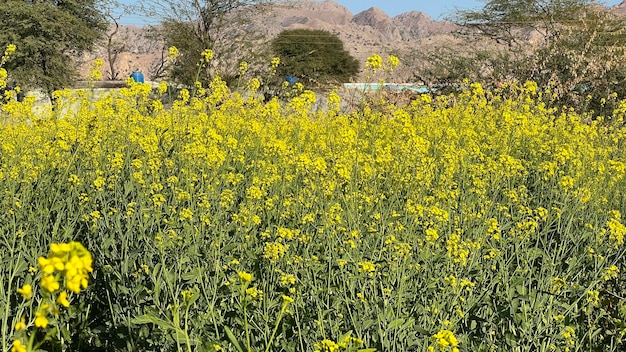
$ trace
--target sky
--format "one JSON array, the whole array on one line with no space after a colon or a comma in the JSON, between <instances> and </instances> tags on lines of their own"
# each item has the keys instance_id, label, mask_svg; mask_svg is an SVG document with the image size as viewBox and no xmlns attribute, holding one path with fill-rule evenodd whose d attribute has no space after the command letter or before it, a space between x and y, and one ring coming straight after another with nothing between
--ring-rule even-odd
<instances>
[{"instance_id":1,"label":"sky","mask_svg":"<svg viewBox=\"0 0 626 352\"><path fill-rule=\"evenodd\" d=\"M392 17L402 13L414 10L420 11L425 13L435 20L442 20L456 9L480 9L484 5L485 1L473 0L385 0L381 1L369 0L333 0L346 7L354 14L356 14L372 7L376 7L382 10L388 15ZM154 23L154 20L149 19L136 14L123 17L120 23L141 25L143 23ZM619 4L622 0L605 0L601 2L610 7ZM137 0L118 0L122 3L131 5Z\"/></svg>"}]
</instances>

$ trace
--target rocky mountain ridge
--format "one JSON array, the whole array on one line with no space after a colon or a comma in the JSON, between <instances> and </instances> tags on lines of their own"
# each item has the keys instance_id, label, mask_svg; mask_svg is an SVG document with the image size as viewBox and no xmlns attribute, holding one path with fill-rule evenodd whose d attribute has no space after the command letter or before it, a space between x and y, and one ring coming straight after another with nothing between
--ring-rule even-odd
<instances>
[{"instance_id":1,"label":"rocky mountain ridge","mask_svg":"<svg viewBox=\"0 0 626 352\"><path fill-rule=\"evenodd\" d=\"M247 29L253 33L260 34L268 38L273 38L283 30L301 28L326 30L339 36L348 51L361 62L374 53L384 55L397 51L425 50L434 43L455 42L453 34L457 27L451 22L434 20L424 13L416 10L390 17L380 9L373 7L353 15L349 9L332 0L318 1L304 0L290 3L278 3L269 10L253 17ZM149 36L149 27L128 26L119 26L117 33L112 36L113 43L120 49L113 67L117 74L111 74L109 62L105 43L82 59L81 73L85 74L89 69L89 61L99 57L105 61L102 70L104 79L124 79L136 68L141 69L149 79L153 79L153 73L162 60L165 48L163 44ZM626 1L610 9L616 13L626 15ZM113 25L109 34L116 28Z\"/></svg>"},{"instance_id":2,"label":"rocky mountain ridge","mask_svg":"<svg viewBox=\"0 0 626 352\"><path fill-rule=\"evenodd\" d=\"M448 22L435 21L423 12L413 11L390 17L381 10L374 7L353 15L349 9L332 0L320 1L307 0L274 5L270 10L252 18L247 30L271 39L283 30L301 28L326 30L335 34L343 41L346 49L361 62L374 53L385 55L391 51L421 44L424 38L434 38L445 39L454 29L454 25ZM96 58L101 58L105 61L102 69L103 79L124 79L135 69L141 69L145 73L148 79L152 79L152 73L162 60L164 47L158 40L152 39L149 35L150 28L131 25L120 25L117 32L111 37L118 52L113 71L117 72L111 75L106 41L95 50L81 59L80 66L81 75L86 75L89 71L89 64ZM114 32L116 26L112 25L109 34Z\"/></svg>"}]
</instances>

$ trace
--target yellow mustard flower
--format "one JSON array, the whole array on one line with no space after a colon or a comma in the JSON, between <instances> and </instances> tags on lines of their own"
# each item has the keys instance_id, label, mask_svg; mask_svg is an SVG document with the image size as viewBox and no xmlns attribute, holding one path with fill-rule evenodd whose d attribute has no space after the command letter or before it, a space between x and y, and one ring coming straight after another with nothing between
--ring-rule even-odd
<instances>
[{"instance_id":1,"label":"yellow mustard flower","mask_svg":"<svg viewBox=\"0 0 626 352\"><path fill-rule=\"evenodd\" d=\"M365 262L359 262L358 264L359 268L359 272L364 273L365 273L371 276L375 273L376 269L376 267L375 263L367 261Z\"/></svg>"},{"instance_id":2,"label":"yellow mustard flower","mask_svg":"<svg viewBox=\"0 0 626 352\"><path fill-rule=\"evenodd\" d=\"M180 54L180 53L177 47L173 46L170 46L168 49L168 60L170 61L174 61Z\"/></svg>"},{"instance_id":3,"label":"yellow mustard flower","mask_svg":"<svg viewBox=\"0 0 626 352\"><path fill-rule=\"evenodd\" d=\"M214 55L212 50L208 49L207 49L202 52L202 61L203 63L207 63L212 60L213 56Z\"/></svg>"},{"instance_id":4,"label":"yellow mustard flower","mask_svg":"<svg viewBox=\"0 0 626 352\"><path fill-rule=\"evenodd\" d=\"M57 279L54 275L44 275L41 280L40 283L41 287L48 291L49 292L54 292L60 288L60 285Z\"/></svg>"},{"instance_id":5,"label":"yellow mustard flower","mask_svg":"<svg viewBox=\"0 0 626 352\"><path fill-rule=\"evenodd\" d=\"M381 56L377 54L374 54L367 58L365 66L370 69L374 72L376 72L383 67L383 60Z\"/></svg>"},{"instance_id":6,"label":"yellow mustard flower","mask_svg":"<svg viewBox=\"0 0 626 352\"><path fill-rule=\"evenodd\" d=\"M612 280L617 278L619 274L619 269L616 265L612 265L609 267L604 269L603 280L606 281Z\"/></svg>"},{"instance_id":7,"label":"yellow mustard flower","mask_svg":"<svg viewBox=\"0 0 626 352\"><path fill-rule=\"evenodd\" d=\"M255 287L251 287L251 288L246 289L246 294L254 298L259 298L261 301L262 297L262 291Z\"/></svg>"},{"instance_id":8,"label":"yellow mustard flower","mask_svg":"<svg viewBox=\"0 0 626 352\"><path fill-rule=\"evenodd\" d=\"M36 327L41 328L46 328L49 322L47 318L47 313L44 311L40 310L35 313L35 319L34 323Z\"/></svg>"},{"instance_id":9,"label":"yellow mustard flower","mask_svg":"<svg viewBox=\"0 0 626 352\"><path fill-rule=\"evenodd\" d=\"M271 61L271 67L272 69L276 69L279 65L281 61L279 57L274 57Z\"/></svg>"},{"instance_id":10,"label":"yellow mustard flower","mask_svg":"<svg viewBox=\"0 0 626 352\"><path fill-rule=\"evenodd\" d=\"M14 340L12 344L11 352L27 352L27 346L23 344L22 344L21 340Z\"/></svg>"},{"instance_id":11,"label":"yellow mustard flower","mask_svg":"<svg viewBox=\"0 0 626 352\"><path fill-rule=\"evenodd\" d=\"M66 291L62 291L59 295L56 301L56 303L57 303L67 308L68 307L70 306L70 303L67 297L67 293Z\"/></svg>"},{"instance_id":12,"label":"yellow mustard flower","mask_svg":"<svg viewBox=\"0 0 626 352\"><path fill-rule=\"evenodd\" d=\"M27 300L31 298L32 296L32 287L30 284L26 284L19 288L18 288L17 292L23 296L23 298Z\"/></svg>"},{"instance_id":13,"label":"yellow mustard flower","mask_svg":"<svg viewBox=\"0 0 626 352\"><path fill-rule=\"evenodd\" d=\"M340 347L338 344L333 341L328 339L325 339L315 344L316 350L316 351L323 352L334 352L339 351Z\"/></svg>"},{"instance_id":14,"label":"yellow mustard flower","mask_svg":"<svg viewBox=\"0 0 626 352\"><path fill-rule=\"evenodd\" d=\"M20 320L15 324L15 328L14 326L15 331L19 331L27 329L26 328L26 324L25 317L22 316Z\"/></svg>"},{"instance_id":15,"label":"yellow mustard flower","mask_svg":"<svg viewBox=\"0 0 626 352\"><path fill-rule=\"evenodd\" d=\"M434 335L431 339L433 341L437 344L438 347L443 348L450 347L448 346L454 347L458 347L458 341L453 332L449 330L443 329Z\"/></svg>"},{"instance_id":16,"label":"yellow mustard flower","mask_svg":"<svg viewBox=\"0 0 626 352\"><path fill-rule=\"evenodd\" d=\"M263 253L263 257L267 259L271 262L276 262L278 259L283 257L289 247L279 242L266 242L264 248Z\"/></svg>"},{"instance_id":17,"label":"yellow mustard flower","mask_svg":"<svg viewBox=\"0 0 626 352\"><path fill-rule=\"evenodd\" d=\"M253 275L249 273L243 271L239 271L238 274L238 276L243 283L247 283L252 281L253 279Z\"/></svg>"},{"instance_id":18,"label":"yellow mustard flower","mask_svg":"<svg viewBox=\"0 0 626 352\"><path fill-rule=\"evenodd\" d=\"M39 269L44 273L47 274L52 274L55 270L53 262L47 258L43 257L39 257L38 260Z\"/></svg>"}]
</instances>

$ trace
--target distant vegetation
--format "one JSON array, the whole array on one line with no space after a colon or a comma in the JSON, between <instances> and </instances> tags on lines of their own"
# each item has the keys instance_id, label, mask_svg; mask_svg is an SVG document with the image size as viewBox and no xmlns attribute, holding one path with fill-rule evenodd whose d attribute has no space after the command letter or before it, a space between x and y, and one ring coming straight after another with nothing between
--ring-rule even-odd
<instances>
[{"instance_id":1,"label":"distant vegetation","mask_svg":"<svg viewBox=\"0 0 626 352\"><path fill-rule=\"evenodd\" d=\"M316 86L338 84L349 81L357 75L360 69L358 61L344 48L343 42L335 35L329 32L320 30L296 29L282 31L272 42L272 48L275 55L281 59L281 64L278 68L279 76L284 77L291 75L298 78L303 84Z\"/></svg>"},{"instance_id":2,"label":"distant vegetation","mask_svg":"<svg viewBox=\"0 0 626 352\"><path fill-rule=\"evenodd\" d=\"M417 53L418 58L427 62L417 74L423 81L433 85L444 85L457 84L464 79L481 83L486 87L496 87L506 83L532 81L552 97L547 103L555 107L568 106L580 111L592 111L596 114L610 114L615 106L615 97L626 97L626 67L623 63L626 52L626 32L623 19L594 1L584 0L558 1L548 0L494 0L485 2L485 7L476 11L460 11L452 18L461 28L460 34L465 42L459 47L442 47L425 57Z\"/></svg>"},{"instance_id":3,"label":"distant vegetation","mask_svg":"<svg viewBox=\"0 0 626 352\"><path fill-rule=\"evenodd\" d=\"M107 26L102 0L42 0L38 1L24 0L2 0L0 4L0 12L2 16L0 23L0 45L14 44L17 48L10 62L4 63L10 74L7 81L10 86L20 86L25 89L32 88L40 88L51 94L54 90L68 87L77 76L74 59L81 54L92 49L99 39L103 38Z\"/></svg>"}]
</instances>

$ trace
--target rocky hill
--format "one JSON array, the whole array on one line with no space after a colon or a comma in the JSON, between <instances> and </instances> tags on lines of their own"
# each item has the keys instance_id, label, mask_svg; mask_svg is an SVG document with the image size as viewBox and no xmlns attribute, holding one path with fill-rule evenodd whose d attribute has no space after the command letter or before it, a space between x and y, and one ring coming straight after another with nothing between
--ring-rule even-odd
<instances>
[{"instance_id":1,"label":"rocky hill","mask_svg":"<svg viewBox=\"0 0 626 352\"><path fill-rule=\"evenodd\" d=\"M449 34L455 29L452 23L435 21L425 14L418 11L407 12L392 18L379 9L374 7L357 14L352 14L347 8L332 0L325 1L300 1L277 5L252 20L248 30L254 33L263 35L267 38L272 38L285 29L307 28L327 30L339 36L344 43L347 50L361 62L374 53L384 55L394 50L423 45L425 39L449 40ZM90 62L97 58L102 58L105 62L102 68L103 79L124 79L136 68L141 69L149 79L162 60L164 47L162 43L149 37L148 27L127 26L121 25L115 33L116 26L112 25L109 31L117 57L113 57L115 73L111 74L106 41L95 50L82 58L80 64L82 75L89 73Z\"/></svg>"},{"instance_id":2,"label":"rocky hill","mask_svg":"<svg viewBox=\"0 0 626 352\"><path fill-rule=\"evenodd\" d=\"M375 7L353 15L347 8L332 0L318 1L305 0L279 4L253 18L247 30L271 39L283 30L301 28L327 30L339 36L348 51L361 62L374 53L385 55L392 52L428 51L435 43L454 43L456 40L452 34L457 27L449 22L434 20L421 11L411 11L392 17ZM102 68L103 78L109 79L113 78L124 79L136 68L141 69L150 80L162 61L165 48L159 41L150 38L149 29L132 26L120 26L115 34L111 35L112 42L118 53L113 66L115 72L111 75L106 43L81 60L81 73L86 74L89 70L89 62L99 57L106 62ZM626 1L612 8L616 13L626 15ZM411 67L404 67L405 72L411 72ZM112 26L109 34L114 33L116 27Z\"/></svg>"},{"instance_id":3,"label":"rocky hill","mask_svg":"<svg viewBox=\"0 0 626 352\"><path fill-rule=\"evenodd\" d=\"M612 7L611 10L615 13L622 16L626 16L626 1L622 1L621 3L617 5Z\"/></svg>"}]
</instances>

